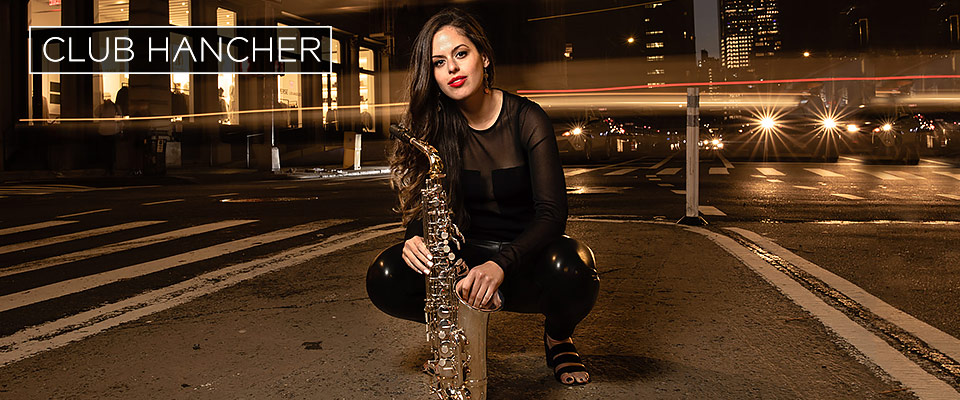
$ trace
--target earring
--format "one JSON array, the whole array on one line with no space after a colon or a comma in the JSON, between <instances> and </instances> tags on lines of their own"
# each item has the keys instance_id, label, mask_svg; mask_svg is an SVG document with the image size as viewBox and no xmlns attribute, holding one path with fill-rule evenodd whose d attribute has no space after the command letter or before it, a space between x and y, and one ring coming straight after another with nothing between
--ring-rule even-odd
<instances>
[{"instance_id":1,"label":"earring","mask_svg":"<svg viewBox=\"0 0 960 400\"><path fill-rule=\"evenodd\" d=\"M483 74L484 92L485 94L489 94L491 85L489 80L489 76L486 68L483 69Z\"/></svg>"}]
</instances>

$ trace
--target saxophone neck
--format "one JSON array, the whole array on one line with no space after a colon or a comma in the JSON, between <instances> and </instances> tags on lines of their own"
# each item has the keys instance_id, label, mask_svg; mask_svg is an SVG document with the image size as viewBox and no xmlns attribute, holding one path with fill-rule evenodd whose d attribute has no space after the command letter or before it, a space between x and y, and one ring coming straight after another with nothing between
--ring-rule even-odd
<instances>
[{"instance_id":1,"label":"saxophone neck","mask_svg":"<svg viewBox=\"0 0 960 400\"><path fill-rule=\"evenodd\" d=\"M395 124L390 126L391 135L399 139L404 142L408 143L421 152L428 158L429 167L428 174L429 178L441 178L445 177L445 170L443 162L439 152L431 145L425 141L411 136L409 130L401 126Z\"/></svg>"}]
</instances>

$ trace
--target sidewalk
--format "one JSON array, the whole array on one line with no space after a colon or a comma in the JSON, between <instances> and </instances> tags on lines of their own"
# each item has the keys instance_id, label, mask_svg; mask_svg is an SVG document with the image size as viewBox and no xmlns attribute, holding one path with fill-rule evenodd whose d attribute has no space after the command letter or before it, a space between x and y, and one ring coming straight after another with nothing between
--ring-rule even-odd
<instances>
[{"instance_id":1,"label":"sidewalk","mask_svg":"<svg viewBox=\"0 0 960 400\"><path fill-rule=\"evenodd\" d=\"M579 327L574 337L594 381L589 385L571 388L558 384L544 364L541 315L498 313L491 318L488 343L489 399L637 399L656 398L733 399L756 398L895 399L914 398L857 361L820 323L707 238L671 224L570 221L567 232L593 247L601 276L601 292L595 309ZM318 259L256 278L172 309L147 316L86 339L0 368L0 399L248 398L351 399L425 399L430 397L419 368L428 355L422 325L395 319L380 312L369 302L364 287L365 269L378 252L401 239L400 234L392 234L347 248Z\"/></svg>"}]
</instances>

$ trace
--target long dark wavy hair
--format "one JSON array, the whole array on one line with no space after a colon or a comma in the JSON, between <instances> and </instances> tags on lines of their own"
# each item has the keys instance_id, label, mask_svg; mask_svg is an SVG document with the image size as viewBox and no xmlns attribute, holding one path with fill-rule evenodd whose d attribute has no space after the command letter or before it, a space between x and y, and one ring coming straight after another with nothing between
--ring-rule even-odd
<instances>
[{"instance_id":1,"label":"long dark wavy hair","mask_svg":"<svg viewBox=\"0 0 960 400\"><path fill-rule=\"evenodd\" d=\"M483 29L474 17L457 8L447 8L429 19L419 33L413 44L409 70L406 83L409 87L408 108L401 121L414 137L424 140L439 151L446 168L445 188L450 197L450 205L455 214L455 221L464 230L469 223L463 211L463 201L460 191L460 179L462 164L461 145L467 132L468 125L455 102L442 93L433 75L432 47L434 35L443 27L450 26L469 39L481 55L486 57L489 63L485 69L485 87L492 87L494 72L494 60L492 47ZM398 142L390 159L392 185L398 189L400 211L404 225L420 217L422 209L420 194L427 177L427 159L423 154L408 144Z\"/></svg>"}]
</instances>

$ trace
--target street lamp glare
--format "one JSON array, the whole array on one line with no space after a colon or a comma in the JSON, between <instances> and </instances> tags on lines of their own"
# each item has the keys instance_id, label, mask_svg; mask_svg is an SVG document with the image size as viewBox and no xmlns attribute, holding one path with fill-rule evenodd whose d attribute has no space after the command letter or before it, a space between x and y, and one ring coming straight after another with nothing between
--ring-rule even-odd
<instances>
[{"instance_id":1,"label":"street lamp glare","mask_svg":"<svg viewBox=\"0 0 960 400\"><path fill-rule=\"evenodd\" d=\"M771 117L765 117L761 119L760 124L763 129L768 130L773 128L776 124L773 118Z\"/></svg>"},{"instance_id":2,"label":"street lamp glare","mask_svg":"<svg viewBox=\"0 0 960 400\"><path fill-rule=\"evenodd\" d=\"M627 43L631 44L634 43L635 39L633 37L629 37L627 40Z\"/></svg>"},{"instance_id":3,"label":"street lamp glare","mask_svg":"<svg viewBox=\"0 0 960 400\"><path fill-rule=\"evenodd\" d=\"M832 130L836 128L837 126L837 121L832 118L825 118L823 121L823 127L828 130Z\"/></svg>"},{"instance_id":4,"label":"street lamp glare","mask_svg":"<svg viewBox=\"0 0 960 400\"><path fill-rule=\"evenodd\" d=\"M803 53L803 57L810 57L811 53L808 51L804 51Z\"/></svg>"}]
</instances>

